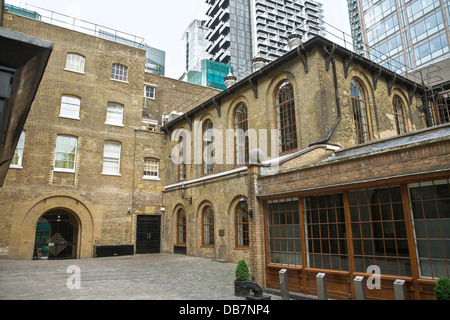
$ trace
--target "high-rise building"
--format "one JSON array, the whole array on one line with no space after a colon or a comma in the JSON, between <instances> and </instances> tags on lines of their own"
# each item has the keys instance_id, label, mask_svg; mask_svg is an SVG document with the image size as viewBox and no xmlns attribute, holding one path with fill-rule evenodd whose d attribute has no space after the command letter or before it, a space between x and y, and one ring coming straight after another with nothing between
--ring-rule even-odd
<instances>
[{"instance_id":1,"label":"high-rise building","mask_svg":"<svg viewBox=\"0 0 450 320\"><path fill-rule=\"evenodd\" d=\"M450 31L449 27L450 15L450 0L408 0L404 1L396 0L348 0L348 10L355 50L366 57L393 71L404 73L423 67L431 62L435 62L450 57Z\"/></svg>"},{"instance_id":2,"label":"high-rise building","mask_svg":"<svg viewBox=\"0 0 450 320\"><path fill-rule=\"evenodd\" d=\"M185 40L186 44L186 70L188 71L194 68L197 64L203 60L208 58L208 54L206 52L207 45L206 36L207 33L206 22L205 20L201 20L195 19L191 23L183 35L182 40Z\"/></svg>"},{"instance_id":3,"label":"high-rise building","mask_svg":"<svg viewBox=\"0 0 450 320\"><path fill-rule=\"evenodd\" d=\"M227 0L223 1L207 0L209 7L207 12L208 20L206 26L209 30L206 38L210 42L207 50L212 60L231 65L235 71L235 75L242 78L251 73L251 61L256 55L261 56L269 61L273 61L287 52L288 36L292 33L301 33L306 41L310 34L322 34L323 26L323 13L322 4L316 1L296 0Z\"/></svg>"}]
</instances>

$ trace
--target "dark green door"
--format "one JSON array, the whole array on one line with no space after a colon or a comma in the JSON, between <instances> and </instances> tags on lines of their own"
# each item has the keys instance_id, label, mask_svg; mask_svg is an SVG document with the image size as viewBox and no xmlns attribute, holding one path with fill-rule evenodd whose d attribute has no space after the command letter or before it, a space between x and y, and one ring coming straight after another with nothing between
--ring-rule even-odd
<instances>
[{"instance_id":1,"label":"dark green door","mask_svg":"<svg viewBox=\"0 0 450 320\"><path fill-rule=\"evenodd\" d=\"M161 227L161 216L137 216L136 244L136 254L156 253L160 253Z\"/></svg>"}]
</instances>

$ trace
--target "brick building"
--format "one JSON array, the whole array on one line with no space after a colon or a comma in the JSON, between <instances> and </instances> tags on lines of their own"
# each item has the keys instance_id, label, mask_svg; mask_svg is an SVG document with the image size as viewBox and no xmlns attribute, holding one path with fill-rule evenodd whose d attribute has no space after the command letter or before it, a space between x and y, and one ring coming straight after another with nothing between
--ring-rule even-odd
<instances>
[{"instance_id":1,"label":"brick building","mask_svg":"<svg viewBox=\"0 0 450 320\"><path fill-rule=\"evenodd\" d=\"M370 277L373 265L381 272L381 287L367 292L369 299L393 299L393 280L406 280L409 299L430 299L437 276L449 276L450 193L449 124L427 127L421 101L422 90L416 82L400 76L321 37L312 38L270 64L257 68L245 79L235 83L229 76L227 90L219 91L144 73L145 51L77 33L6 13L4 24L9 28L55 42L53 54L25 127L22 161L10 170L0 194L1 212L0 243L2 258L31 259L35 255L38 232L45 233L49 223L64 217L75 236L69 256L75 258L91 257L104 247L116 245L140 253L160 251L185 254L229 261L247 260L258 284L265 288L278 288L278 271L287 268L291 292L317 295L315 276L320 271L327 275L329 298L355 299L354 276ZM85 57L85 73L64 70L69 52ZM128 66L128 79L111 80L111 70L122 70ZM61 118L61 110L77 110L78 102L79 97L79 119ZM59 148L59 135L63 142L73 148ZM48 251L58 240L45 241ZM112 118L107 118L109 102ZM120 145L120 160L116 155Z\"/></svg>"},{"instance_id":2,"label":"brick building","mask_svg":"<svg viewBox=\"0 0 450 320\"><path fill-rule=\"evenodd\" d=\"M450 275L448 249L450 202L449 124L427 128L421 100L423 92L417 83L402 77L320 37L316 37L275 61L257 70L253 74L166 125L163 129L174 136L172 144L188 151L183 160L190 159L190 164L181 162L168 177L164 195L166 235L163 239L164 248L176 250L183 246L188 254L234 261L240 258L247 260L258 283L266 288L279 289L279 270L288 269L290 291L310 295L317 295L316 276L318 272L327 274L328 297L339 299L356 299L353 277L362 276L367 280L373 267L381 274L380 287L366 292L369 299L394 299L394 280L405 280L408 299L430 299L436 277ZM227 129L249 128L256 132L260 144L251 144L251 136L227 135ZM241 210L239 204L243 197L248 208ZM187 173L177 180L176 170ZM179 143L178 135L187 141L187 146ZM206 133L208 128L217 129L211 134ZM259 153L262 161L254 161ZM269 130L276 130L275 139ZM216 161L223 154L224 161Z\"/></svg>"},{"instance_id":3,"label":"brick building","mask_svg":"<svg viewBox=\"0 0 450 320\"><path fill-rule=\"evenodd\" d=\"M172 110L183 103L195 102L198 97L208 97L218 91L150 74L145 72L145 51L141 49L5 12L3 27L53 42L54 48L31 109L4 184L0 192L0 257L14 259L49 258L84 258L96 255L129 252L136 248L144 252L160 249L159 240L136 243L137 233L149 227L145 216L160 215L163 185L160 176L167 169L164 160L167 137L159 132L162 115L166 113L165 108Z\"/></svg>"}]
</instances>

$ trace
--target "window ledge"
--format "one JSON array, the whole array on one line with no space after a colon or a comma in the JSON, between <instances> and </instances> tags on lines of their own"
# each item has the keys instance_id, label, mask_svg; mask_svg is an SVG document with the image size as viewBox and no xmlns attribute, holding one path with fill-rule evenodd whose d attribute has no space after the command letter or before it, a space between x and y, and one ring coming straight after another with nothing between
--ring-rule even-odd
<instances>
[{"instance_id":1,"label":"window ledge","mask_svg":"<svg viewBox=\"0 0 450 320\"><path fill-rule=\"evenodd\" d=\"M121 80L111 78L110 80L113 81L127 84L130 82Z\"/></svg>"},{"instance_id":2,"label":"window ledge","mask_svg":"<svg viewBox=\"0 0 450 320\"><path fill-rule=\"evenodd\" d=\"M143 180L157 181L161 181L161 179L159 177L155 177L143 176Z\"/></svg>"},{"instance_id":3,"label":"window ledge","mask_svg":"<svg viewBox=\"0 0 450 320\"><path fill-rule=\"evenodd\" d=\"M106 125L109 125L119 127L124 127L124 124L120 124L108 122L105 122Z\"/></svg>"},{"instance_id":4,"label":"window ledge","mask_svg":"<svg viewBox=\"0 0 450 320\"><path fill-rule=\"evenodd\" d=\"M101 174L107 176L119 176L117 177L123 176L121 174L107 173L102 172Z\"/></svg>"},{"instance_id":5,"label":"window ledge","mask_svg":"<svg viewBox=\"0 0 450 320\"><path fill-rule=\"evenodd\" d=\"M59 117L62 118L76 120L82 120L78 117L73 117L65 116L60 114Z\"/></svg>"},{"instance_id":6,"label":"window ledge","mask_svg":"<svg viewBox=\"0 0 450 320\"><path fill-rule=\"evenodd\" d=\"M10 165L9 168L12 169L19 169L19 170L23 169L23 167L18 165Z\"/></svg>"},{"instance_id":7,"label":"window ledge","mask_svg":"<svg viewBox=\"0 0 450 320\"><path fill-rule=\"evenodd\" d=\"M69 173L75 173L75 170L73 169L68 169L54 168L53 170L54 172Z\"/></svg>"},{"instance_id":8,"label":"window ledge","mask_svg":"<svg viewBox=\"0 0 450 320\"><path fill-rule=\"evenodd\" d=\"M85 75L85 72L74 70L66 68L63 69L66 71L71 72L79 74L81 74Z\"/></svg>"}]
</instances>

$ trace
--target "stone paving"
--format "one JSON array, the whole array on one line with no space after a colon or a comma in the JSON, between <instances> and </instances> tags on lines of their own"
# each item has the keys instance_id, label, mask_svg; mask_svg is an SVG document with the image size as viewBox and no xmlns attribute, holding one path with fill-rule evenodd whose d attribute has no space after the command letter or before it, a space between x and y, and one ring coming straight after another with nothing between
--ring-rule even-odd
<instances>
[{"instance_id":1,"label":"stone paving","mask_svg":"<svg viewBox=\"0 0 450 320\"><path fill-rule=\"evenodd\" d=\"M48 261L44 260L34 261L0 260L0 300L245 300L245 297L234 296L234 275L236 264L209 259L172 254L153 254L115 257L72 260ZM279 296L271 296L273 300L280 300ZM77 269L80 273L72 273ZM76 269L69 269L73 265Z\"/></svg>"}]
</instances>

